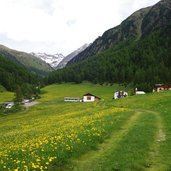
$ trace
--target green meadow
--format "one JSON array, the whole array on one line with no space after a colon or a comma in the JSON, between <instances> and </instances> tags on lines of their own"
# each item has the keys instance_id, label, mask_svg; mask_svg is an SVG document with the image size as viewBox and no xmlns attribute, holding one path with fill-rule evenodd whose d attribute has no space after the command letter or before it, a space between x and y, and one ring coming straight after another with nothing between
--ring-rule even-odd
<instances>
[{"instance_id":1,"label":"green meadow","mask_svg":"<svg viewBox=\"0 0 171 171\"><path fill-rule=\"evenodd\" d=\"M0 114L0 170L5 171L56 171L60 170L65 171L71 170L78 171L141 171L167 171L171 170L171 97L171 91L135 96L130 96L126 98L113 100L113 93L117 90L125 90L131 93L131 88L118 85L96 85L87 83L81 84L66 84L52 85L45 87L41 90L41 97L38 104L19 112L6 115ZM102 101L91 103L69 102L64 102L64 97L80 97L87 93L91 93L102 98ZM5 92L0 94L0 103L7 101L13 98L13 94Z\"/></svg>"},{"instance_id":2,"label":"green meadow","mask_svg":"<svg viewBox=\"0 0 171 171\"><path fill-rule=\"evenodd\" d=\"M14 97L14 93L10 92L0 92L0 103L11 101L12 101Z\"/></svg>"}]
</instances>

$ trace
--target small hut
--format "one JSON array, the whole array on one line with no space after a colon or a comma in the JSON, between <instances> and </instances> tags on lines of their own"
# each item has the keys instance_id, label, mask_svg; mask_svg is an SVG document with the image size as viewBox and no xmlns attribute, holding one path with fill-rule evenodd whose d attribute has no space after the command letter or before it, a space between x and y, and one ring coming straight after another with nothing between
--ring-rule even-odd
<instances>
[{"instance_id":1,"label":"small hut","mask_svg":"<svg viewBox=\"0 0 171 171\"><path fill-rule=\"evenodd\" d=\"M86 93L88 94L84 94L83 97L83 102L90 102L99 101L101 98L90 93Z\"/></svg>"},{"instance_id":2,"label":"small hut","mask_svg":"<svg viewBox=\"0 0 171 171\"><path fill-rule=\"evenodd\" d=\"M114 93L113 99L123 98L128 96L128 93L124 91L120 90L122 91L118 91Z\"/></svg>"}]
</instances>

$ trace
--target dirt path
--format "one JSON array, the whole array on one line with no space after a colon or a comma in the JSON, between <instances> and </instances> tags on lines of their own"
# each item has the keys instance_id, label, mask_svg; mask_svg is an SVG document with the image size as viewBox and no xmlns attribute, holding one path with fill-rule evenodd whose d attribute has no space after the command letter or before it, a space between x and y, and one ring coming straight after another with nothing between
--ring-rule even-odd
<instances>
[{"instance_id":1,"label":"dirt path","mask_svg":"<svg viewBox=\"0 0 171 171\"><path fill-rule=\"evenodd\" d=\"M105 153L106 154L110 153L111 149L112 147L112 149L116 148L121 139L126 135L136 122L136 121L142 113L143 112L136 111L126 122L121 128L120 131L116 132L113 133L109 139L108 139L103 143L98 146L96 151L91 151L85 154L78 159L73 161L72 165L74 166L72 169L72 170L77 171L94 170L92 169L94 165L95 164L100 166L100 162L102 158L106 157Z\"/></svg>"},{"instance_id":2,"label":"dirt path","mask_svg":"<svg viewBox=\"0 0 171 171\"><path fill-rule=\"evenodd\" d=\"M160 115L160 113L148 110L135 110L133 115L128 119L124 125L123 125L121 130L117 132L114 132L109 139L108 139L103 143L98 146L96 151L91 151L83 155L78 159L73 161L72 164L73 168L71 170L75 171L94 170L96 165L99 168L101 168L101 164L102 160L107 159L107 157L111 150L115 149L118 145L121 140L126 136L129 131L134 125L139 117L141 115L144 113L148 113L156 116L157 121L156 122L157 130L154 143L152 141L151 147L147 161L149 164L146 168L145 170L150 171L163 171L163 168L165 168L164 164L161 163L162 159L161 160L160 152L161 144L166 140L166 136L163 127L162 119Z\"/></svg>"},{"instance_id":3,"label":"dirt path","mask_svg":"<svg viewBox=\"0 0 171 171\"><path fill-rule=\"evenodd\" d=\"M163 171L164 167L165 168L164 164L161 163L162 159L161 161L160 151L161 145L165 140L166 142L166 135L163 129L163 125L162 120L160 114L160 113L152 111L148 111L150 110L146 111L152 114L156 115L157 119L157 124L158 130L156 134L156 137L154 143L152 143L151 149L149 155L149 168L147 168L147 171Z\"/></svg>"},{"instance_id":4,"label":"dirt path","mask_svg":"<svg viewBox=\"0 0 171 171\"><path fill-rule=\"evenodd\" d=\"M25 102L24 107L28 108L35 105L40 103L41 102L33 101L32 102L26 103Z\"/></svg>"}]
</instances>

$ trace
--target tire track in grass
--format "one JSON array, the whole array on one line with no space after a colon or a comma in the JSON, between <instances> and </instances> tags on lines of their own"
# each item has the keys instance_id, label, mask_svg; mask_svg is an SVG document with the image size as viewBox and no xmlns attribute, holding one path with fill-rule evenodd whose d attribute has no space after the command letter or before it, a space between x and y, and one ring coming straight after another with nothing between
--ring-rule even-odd
<instances>
[{"instance_id":1,"label":"tire track in grass","mask_svg":"<svg viewBox=\"0 0 171 171\"><path fill-rule=\"evenodd\" d=\"M94 164L97 165L97 162L100 166L101 158L107 157L105 155L105 154L110 152L111 148L117 148L117 146L124 136L126 136L129 131L133 126L136 122L139 117L142 113L143 112L135 112L124 124L118 132L114 131L114 132L110 137L109 139L108 139L103 143L98 146L96 151L91 151L85 154L78 159L73 161L72 164L73 168L70 169L72 170L77 171L94 170L91 168L94 168Z\"/></svg>"},{"instance_id":2,"label":"tire track in grass","mask_svg":"<svg viewBox=\"0 0 171 171\"><path fill-rule=\"evenodd\" d=\"M122 138L117 147L118 148L111 148L111 152L110 153L106 155L107 159L103 161L100 167L97 167L93 170L108 171L112 171L110 170L119 171L144 171L146 168L147 162L146 160L148 156L151 145L151 142L154 142L155 138L155 134L157 130L156 121L157 120L156 115L152 114L148 112L138 111L142 113L136 122L136 124L131 128L126 136Z\"/></svg>"},{"instance_id":3,"label":"tire track in grass","mask_svg":"<svg viewBox=\"0 0 171 171\"><path fill-rule=\"evenodd\" d=\"M146 111L152 114L156 115L157 121L157 130L158 128L156 135L155 140L151 147L149 155L148 163L147 168L146 170L149 171L162 171L167 170L167 166L164 164L162 162L161 155L163 154L160 154L160 150L162 143L166 141L166 135L163 129L163 124L162 119L160 115L160 113L152 111L148 111L150 110Z\"/></svg>"}]
</instances>

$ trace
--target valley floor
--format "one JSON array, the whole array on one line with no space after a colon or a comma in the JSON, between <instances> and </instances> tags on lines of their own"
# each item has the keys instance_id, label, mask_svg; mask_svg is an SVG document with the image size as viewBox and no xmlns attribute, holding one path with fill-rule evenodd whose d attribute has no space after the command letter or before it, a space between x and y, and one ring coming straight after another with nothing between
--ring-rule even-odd
<instances>
[{"instance_id":1,"label":"valley floor","mask_svg":"<svg viewBox=\"0 0 171 171\"><path fill-rule=\"evenodd\" d=\"M156 93L152 93L140 96L133 96L121 99L112 100L113 91L121 89L129 92L129 88L120 87L116 85L112 86L107 86L93 85L88 83L79 85L69 84L53 85L42 89L42 97L40 100L41 103L31 107L24 111L14 114L10 114L6 116L0 116L0 159L0 170L6 171L7 170L21 170L25 171L30 170L44 170L53 171L57 170L90 171L135 171L166 171L171 170L171 105L171 91ZM94 103L78 103L64 102L63 98L68 96L75 97L80 97L88 91L98 96L102 97L102 101Z\"/></svg>"}]
</instances>

